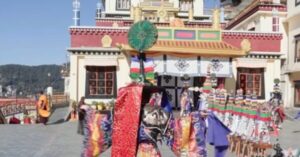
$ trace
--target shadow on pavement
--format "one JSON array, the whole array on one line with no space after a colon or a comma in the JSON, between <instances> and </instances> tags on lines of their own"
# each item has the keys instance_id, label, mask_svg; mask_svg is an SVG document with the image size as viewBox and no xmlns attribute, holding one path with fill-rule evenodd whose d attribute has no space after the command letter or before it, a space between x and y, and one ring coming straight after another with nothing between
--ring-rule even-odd
<instances>
[{"instance_id":1,"label":"shadow on pavement","mask_svg":"<svg viewBox=\"0 0 300 157\"><path fill-rule=\"evenodd\" d=\"M51 123L47 123L47 125L55 125L60 124L66 122L64 119L60 119L56 121Z\"/></svg>"}]
</instances>

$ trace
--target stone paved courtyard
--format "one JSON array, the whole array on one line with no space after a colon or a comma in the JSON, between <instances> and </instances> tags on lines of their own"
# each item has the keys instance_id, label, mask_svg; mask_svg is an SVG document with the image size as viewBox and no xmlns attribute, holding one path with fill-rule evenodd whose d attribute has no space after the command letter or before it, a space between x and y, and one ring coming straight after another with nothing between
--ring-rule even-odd
<instances>
[{"instance_id":1,"label":"stone paved courtyard","mask_svg":"<svg viewBox=\"0 0 300 157\"><path fill-rule=\"evenodd\" d=\"M76 134L77 124L76 122L62 122L62 120L66 114L67 108L61 108L56 110L51 118L49 123L53 123L45 126L40 124L36 125L0 125L0 157L79 157L80 155L82 144L82 136ZM284 124L280 136L280 142L283 148L288 148L286 147L300 148L300 121L295 121L287 120ZM163 157L172 157L174 156L170 150L164 146L161 147ZM110 157L110 149L101 156ZM209 156L213 156L212 148L209 148ZM228 153L228 157L235 156Z\"/></svg>"}]
</instances>

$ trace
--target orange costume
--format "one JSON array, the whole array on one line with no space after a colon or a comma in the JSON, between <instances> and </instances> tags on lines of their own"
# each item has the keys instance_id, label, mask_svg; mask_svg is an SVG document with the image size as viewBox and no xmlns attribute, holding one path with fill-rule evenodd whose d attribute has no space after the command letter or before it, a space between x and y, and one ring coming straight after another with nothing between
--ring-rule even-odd
<instances>
[{"instance_id":1,"label":"orange costume","mask_svg":"<svg viewBox=\"0 0 300 157\"><path fill-rule=\"evenodd\" d=\"M41 95L39 98L38 103L38 112L40 119L41 122L45 124L47 122L48 118L50 115L50 109L48 101L46 96L45 95Z\"/></svg>"}]
</instances>

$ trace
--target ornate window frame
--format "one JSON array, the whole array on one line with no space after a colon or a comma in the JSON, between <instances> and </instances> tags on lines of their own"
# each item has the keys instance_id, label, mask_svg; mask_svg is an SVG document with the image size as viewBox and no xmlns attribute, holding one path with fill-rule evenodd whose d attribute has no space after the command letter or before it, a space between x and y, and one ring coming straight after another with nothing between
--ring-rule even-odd
<instances>
[{"instance_id":1,"label":"ornate window frame","mask_svg":"<svg viewBox=\"0 0 300 157\"><path fill-rule=\"evenodd\" d=\"M265 82L264 73L265 69L263 68L254 68L256 69L260 71L261 72L250 72L250 71L255 69L243 68L238 68L237 71L237 89L241 88L244 89L246 88L247 89L246 87L245 88L241 87L241 74L246 74L247 76L247 74L251 75L252 73L252 79L254 83L255 81L253 80L257 78L255 78L256 74L257 76L260 75L260 88L259 86L260 91L260 95L259 96L257 92L258 99L265 99ZM245 95L247 91L243 91L244 96ZM246 72L242 72L242 70L248 71ZM255 82L253 85L254 86L256 86ZM245 86L247 86L248 83L246 83ZM247 79L249 78L244 78ZM245 81L248 82L250 81ZM251 87L254 88L256 87Z\"/></svg>"},{"instance_id":2,"label":"ornate window frame","mask_svg":"<svg viewBox=\"0 0 300 157\"><path fill-rule=\"evenodd\" d=\"M117 92L117 78L116 71L117 67L115 66L103 66L105 67L97 66L87 66L86 69L86 76L85 97L88 98L107 98L116 98ZM103 84L106 84L107 80L106 75L107 73L111 73L113 74L112 83L112 90L113 90L111 95L105 94L101 95L99 94L95 95L91 95L90 92L90 84L89 82L91 78L90 71L89 72L88 68L92 68L93 67L98 68L102 70L103 70L104 75L104 79L103 79L105 83ZM107 68L111 68L112 69L111 71L107 70ZM97 86L97 83L94 85ZM97 88L101 88L99 87L94 87ZM104 88L105 90L106 93L106 88ZM98 79L96 78L95 78L96 80ZM99 76L98 77L99 79Z\"/></svg>"},{"instance_id":3,"label":"ornate window frame","mask_svg":"<svg viewBox=\"0 0 300 157\"><path fill-rule=\"evenodd\" d=\"M187 10L181 10L181 6L182 8L181 3L182 2L191 1L192 2L192 6L191 6L193 10L194 8L194 1L192 0L179 0L179 11L183 13L187 13L189 9Z\"/></svg>"},{"instance_id":4,"label":"ornate window frame","mask_svg":"<svg viewBox=\"0 0 300 157\"><path fill-rule=\"evenodd\" d=\"M129 1L129 5L128 8L118 8L118 2L122 1L124 0L116 0L116 6L115 4L116 11L129 11L131 6L131 0L127 0Z\"/></svg>"}]
</instances>

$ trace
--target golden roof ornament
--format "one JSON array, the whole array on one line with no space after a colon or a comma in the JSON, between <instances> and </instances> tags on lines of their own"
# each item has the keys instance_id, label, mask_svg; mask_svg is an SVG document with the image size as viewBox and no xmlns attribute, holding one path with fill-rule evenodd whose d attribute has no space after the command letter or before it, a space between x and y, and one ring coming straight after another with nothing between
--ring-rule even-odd
<instances>
[{"instance_id":1,"label":"golden roof ornament","mask_svg":"<svg viewBox=\"0 0 300 157\"><path fill-rule=\"evenodd\" d=\"M134 12L135 8L136 7L132 6L130 8L130 18L133 19L134 19Z\"/></svg>"},{"instance_id":2,"label":"golden roof ornament","mask_svg":"<svg viewBox=\"0 0 300 157\"><path fill-rule=\"evenodd\" d=\"M170 26L173 27L185 27L184 23L181 19L177 18L175 18L170 21Z\"/></svg>"},{"instance_id":3,"label":"golden roof ornament","mask_svg":"<svg viewBox=\"0 0 300 157\"><path fill-rule=\"evenodd\" d=\"M214 9L213 12L213 20L212 18L213 22L213 29L221 29L220 22L220 10L218 9Z\"/></svg>"},{"instance_id":4,"label":"golden roof ornament","mask_svg":"<svg viewBox=\"0 0 300 157\"><path fill-rule=\"evenodd\" d=\"M106 47L111 47L112 42L112 38L108 35L104 35L102 39L101 38L102 47L108 48Z\"/></svg>"},{"instance_id":5,"label":"golden roof ornament","mask_svg":"<svg viewBox=\"0 0 300 157\"><path fill-rule=\"evenodd\" d=\"M189 21L193 21L194 19L193 20L194 10L193 9L189 9L188 13L188 17Z\"/></svg>"},{"instance_id":6,"label":"golden roof ornament","mask_svg":"<svg viewBox=\"0 0 300 157\"><path fill-rule=\"evenodd\" d=\"M251 48L251 44L249 40L247 39L243 39L241 43L241 47L243 51L247 53L250 52Z\"/></svg>"},{"instance_id":7,"label":"golden roof ornament","mask_svg":"<svg viewBox=\"0 0 300 157\"><path fill-rule=\"evenodd\" d=\"M135 23L142 20L142 11L140 7L138 6L139 7L135 7L134 10L134 21Z\"/></svg>"}]
</instances>

